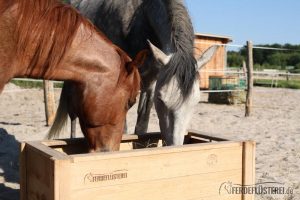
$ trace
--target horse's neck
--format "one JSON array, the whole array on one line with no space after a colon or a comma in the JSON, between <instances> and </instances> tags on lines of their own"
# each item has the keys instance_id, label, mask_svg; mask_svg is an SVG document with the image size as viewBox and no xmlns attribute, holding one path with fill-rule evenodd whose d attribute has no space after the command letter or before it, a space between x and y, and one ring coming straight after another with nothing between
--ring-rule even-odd
<instances>
[{"instance_id":1,"label":"horse's neck","mask_svg":"<svg viewBox=\"0 0 300 200\"><path fill-rule=\"evenodd\" d=\"M112 81L117 82L118 76L115 75L120 73L120 69L122 62L120 55L117 48L105 38L101 35L91 30L85 26L81 26L78 31L76 35L70 48L59 66L55 68L56 69L49 74L51 79L67 80L84 81L82 82L91 81L102 81L99 79L103 78L110 77Z\"/></svg>"}]
</instances>

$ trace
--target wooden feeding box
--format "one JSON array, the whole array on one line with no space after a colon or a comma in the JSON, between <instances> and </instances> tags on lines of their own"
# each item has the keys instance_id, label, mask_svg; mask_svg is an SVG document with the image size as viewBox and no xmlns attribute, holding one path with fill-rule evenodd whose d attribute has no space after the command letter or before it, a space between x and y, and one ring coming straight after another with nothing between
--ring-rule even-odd
<instances>
[{"instance_id":1,"label":"wooden feeding box","mask_svg":"<svg viewBox=\"0 0 300 200\"><path fill-rule=\"evenodd\" d=\"M84 139L31 142L23 143L21 147L21 200L28 200L146 200L243 200L254 200L254 195L231 194L230 186L237 185L250 185L255 183L255 143L251 141L232 141L199 133L191 130L185 138L185 145L170 147L154 147L161 144L159 133L147 134L143 136L130 135L124 136L121 147L121 151L117 152L88 154ZM147 146L153 148L133 149Z\"/></svg>"}]
</instances>

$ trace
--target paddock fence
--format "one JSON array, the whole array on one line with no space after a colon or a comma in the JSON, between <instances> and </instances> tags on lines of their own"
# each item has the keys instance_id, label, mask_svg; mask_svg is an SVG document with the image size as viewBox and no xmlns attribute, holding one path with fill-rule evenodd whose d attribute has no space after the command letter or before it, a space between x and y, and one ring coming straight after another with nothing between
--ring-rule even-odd
<instances>
[{"instance_id":1,"label":"paddock fence","mask_svg":"<svg viewBox=\"0 0 300 200\"><path fill-rule=\"evenodd\" d=\"M199 43L237 48L241 48L246 46L247 52L247 61L243 63L243 66L237 69L228 68L223 70L201 70L201 72L205 72L209 74L215 75L220 78L221 82L230 87L220 88L210 88L207 90L200 90L201 93L206 93L210 94L215 93L243 92L246 92L245 111L245 117L250 116L253 106L253 88L255 80L271 80L270 87L277 87L279 81L284 80L288 81L291 80L300 80L300 74L278 71L280 70L274 70L254 71L253 66L253 49L262 49L276 51L298 51L296 50L287 49L281 48L274 48L258 46L254 46L251 41L247 41L246 45L232 44L224 44L205 42L201 42ZM16 78L12 80L20 81L37 82L44 84L43 85L45 107L45 111L46 121L48 126L52 125L55 115L56 108L54 94L54 83L62 84L64 82L58 81L39 80L19 78ZM24 90L18 89L4 91L4 93L11 93L24 92ZM238 80L238 83L235 81Z\"/></svg>"}]
</instances>

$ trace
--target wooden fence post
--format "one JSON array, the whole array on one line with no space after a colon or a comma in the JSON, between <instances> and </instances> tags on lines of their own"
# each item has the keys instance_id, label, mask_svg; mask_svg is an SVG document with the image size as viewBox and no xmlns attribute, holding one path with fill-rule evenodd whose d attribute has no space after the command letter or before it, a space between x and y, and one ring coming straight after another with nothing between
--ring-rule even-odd
<instances>
[{"instance_id":1,"label":"wooden fence post","mask_svg":"<svg viewBox=\"0 0 300 200\"><path fill-rule=\"evenodd\" d=\"M245 109L245 117L249 117L251 113L253 104L253 83L254 85L253 76L253 45L251 41L247 41L247 95Z\"/></svg>"},{"instance_id":2,"label":"wooden fence post","mask_svg":"<svg viewBox=\"0 0 300 200\"><path fill-rule=\"evenodd\" d=\"M289 81L290 79L290 75L289 77L290 72L288 70L286 74L288 74L286 76L286 80Z\"/></svg>"},{"instance_id":3,"label":"wooden fence post","mask_svg":"<svg viewBox=\"0 0 300 200\"><path fill-rule=\"evenodd\" d=\"M55 102L54 90L54 86L53 82L46 80L43 81L44 85L44 96L45 106L46 122L47 126L51 126L54 121L56 109Z\"/></svg>"},{"instance_id":4,"label":"wooden fence post","mask_svg":"<svg viewBox=\"0 0 300 200\"><path fill-rule=\"evenodd\" d=\"M243 72L246 78L247 70L247 65L244 59L242 63Z\"/></svg>"}]
</instances>

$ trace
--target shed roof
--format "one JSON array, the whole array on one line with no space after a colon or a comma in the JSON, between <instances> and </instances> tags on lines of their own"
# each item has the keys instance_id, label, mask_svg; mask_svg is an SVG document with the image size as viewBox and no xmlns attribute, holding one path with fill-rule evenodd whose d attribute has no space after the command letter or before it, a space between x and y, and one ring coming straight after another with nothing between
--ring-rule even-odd
<instances>
[{"instance_id":1,"label":"shed roof","mask_svg":"<svg viewBox=\"0 0 300 200\"><path fill-rule=\"evenodd\" d=\"M195 34L195 38L199 39L204 38L221 40L222 42L227 44L228 43L232 42L232 38L228 36L216 35L212 34L196 33Z\"/></svg>"}]
</instances>

